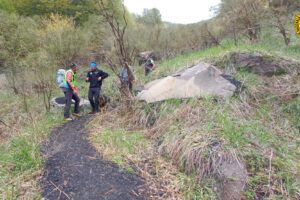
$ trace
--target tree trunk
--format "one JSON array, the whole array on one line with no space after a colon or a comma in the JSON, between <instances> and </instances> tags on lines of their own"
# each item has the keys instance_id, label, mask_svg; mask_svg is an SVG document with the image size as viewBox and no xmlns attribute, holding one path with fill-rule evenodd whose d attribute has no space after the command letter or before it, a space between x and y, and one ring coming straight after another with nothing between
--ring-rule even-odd
<instances>
[{"instance_id":1,"label":"tree trunk","mask_svg":"<svg viewBox=\"0 0 300 200\"><path fill-rule=\"evenodd\" d=\"M286 29L285 28L281 20L280 15L280 14L275 11L273 11L275 18L276 16L277 22L277 26L276 26L279 30L279 31L283 37L284 41L286 46L289 46L290 40L290 39L287 35Z\"/></svg>"},{"instance_id":2,"label":"tree trunk","mask_svg":"<svg viewBox=\"0 0 300 200\"><path fill-rule=\"evenodd\" d=\"M233 32L234 42L235 46L238 46L238 40L237 36L236 29L235 25L233 25Z\"/></svg>"}]
</instances>

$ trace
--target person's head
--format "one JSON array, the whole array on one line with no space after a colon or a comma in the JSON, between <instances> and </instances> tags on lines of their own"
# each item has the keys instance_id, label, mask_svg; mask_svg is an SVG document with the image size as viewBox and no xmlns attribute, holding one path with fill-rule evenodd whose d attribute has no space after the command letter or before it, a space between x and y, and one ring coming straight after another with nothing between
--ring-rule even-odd
<instances>
[{"instance_id":1,"label":"person's head","mask_svg":"<svg viewBox=\"0 0 300 200\"><path fill-rule=\"evenodd\" d=\"M78 68L77 64L73 63L70 65L71 70L75 73L77 72L77 66Z\"/></svg>"},{"instance_id":2,"label":"person's head","mask_svg":"<svg viewBox=\"0 0 300 200\"><path fill-rule=\"evenodd\" d=\"M97 69L97 63L94 61L89 64L91 70L94 71Z\"/></svg>"},{"instance_id":3,"label":"person's head","mask_svg":"<svg viewBox=\"0 0 300 200\"><path fill-rule=\"evenodd\" d=\"M128 62L124 62L124 66L125 68L129 68L129 66Z\"/></svg>"}]
</instances>

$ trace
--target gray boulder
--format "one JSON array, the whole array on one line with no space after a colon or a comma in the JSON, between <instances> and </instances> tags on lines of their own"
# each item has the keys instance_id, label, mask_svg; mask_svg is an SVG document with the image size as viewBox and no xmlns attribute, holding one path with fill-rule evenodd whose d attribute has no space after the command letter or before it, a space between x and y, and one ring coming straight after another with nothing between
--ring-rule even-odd
<instances>
[{"instance_id":1,"label":"gray boulder","mask_svg":"<svg viewBox=\"0 0 300 200\"><path fill-rule=\"evenodd\" d=\"M250 53L233 53L231 59L235 65L239 68L243 68L253 73L264 76L268 76L279 75L287 73L288 67L289 67L289 63L285 60L278 60L270 56L264 55L257 53L252 54Z\"/></svg>"},{"instance_id":2,"label":"gray boulder","mask_svg":"<svg viewBox=\"0 0 300 200\"><path fill-rule=\"evenodd\" d=\"M204 62L200 62L199 64L190 68L180 71L172 76L168 76L164 78L156 80L145 85L145 88L137 95L137 99L146 101L148 103L166 100L169 99L180 99L196 97L213 96L229 97L233 95L237 88L236 86L226 79L223 76L222 72L212 65Z\"/></svg>"}]
</instances>

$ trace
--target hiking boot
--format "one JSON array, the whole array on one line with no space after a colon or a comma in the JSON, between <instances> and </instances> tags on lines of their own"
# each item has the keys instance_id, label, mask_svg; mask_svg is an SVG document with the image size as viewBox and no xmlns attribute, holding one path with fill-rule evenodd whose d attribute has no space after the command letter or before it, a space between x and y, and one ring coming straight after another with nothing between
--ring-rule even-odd
<instances>
[{"instance_id":1,"label":"hiking boot","mask_svg":"<svg viewBox=\"0 0 300 200\"><path fill-rule=\"evenodd\" d=\"M72 121L74 120L70 117L68 117L64 119L66 120L64 121L70 122L68 121Z\"/></svg>"},{"instance_id":2,"label":"hiking boot","mask_svg":"<svg viewBox=\"0 0 300 200\"><path fill-rule=\"evenodd\" d=\"M78 113L73 113L73 117L74 116L78 118L82 116Z\"/></svg>"},{"instance_id":3,"label":"hiking boot","mask_svg":"<svg viewBox=\"0 0 300 200\"><path fill-rule=\"evenodd\" d=\"M92 111L87 114L93 115L97 113L93 111Z\"/></svg>"}]
</instances>

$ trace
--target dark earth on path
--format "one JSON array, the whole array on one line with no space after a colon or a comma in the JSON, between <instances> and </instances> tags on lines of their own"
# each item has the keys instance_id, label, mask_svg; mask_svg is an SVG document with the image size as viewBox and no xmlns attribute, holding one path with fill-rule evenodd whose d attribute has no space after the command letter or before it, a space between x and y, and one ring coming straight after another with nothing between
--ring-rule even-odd
<instances>
[{"instance_id":1,"label":"dark earth on path","mask_svg":"<svg viewBox=\"0 0 300 200\"><path fill-rule=\"evenodd\" d=\"M89 142L87 133L84 126L89 122L90 117L84 116L79 119L69 122L60 127L53 130L49 141L42 145L42 154L46 161L41 181L42 191L42 198L46 200L68 199L89 200L138 200L147 199L143 194L145 190L143 179L133 174L128 173L109 161L104 160Z\"/></svg>"}]
</instances>

